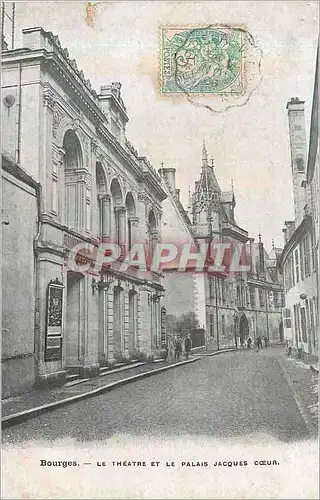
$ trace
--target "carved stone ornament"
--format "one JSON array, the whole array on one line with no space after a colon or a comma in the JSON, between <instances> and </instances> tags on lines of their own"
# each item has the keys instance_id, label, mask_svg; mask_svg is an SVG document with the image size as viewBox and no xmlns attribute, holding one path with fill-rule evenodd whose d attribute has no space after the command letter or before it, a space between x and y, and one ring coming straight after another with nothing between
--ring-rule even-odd
<instances>
[{"instance_id":1,"label":"carved stone ornament","mask_svg":"<svg viewBox=\"0 0 320 500\"><path fill-rule=\"evenodd\" d=\"M80 126L81 122L80 118L76 117L77 118L72 119L72 127L75 132Z\"/></svg>"},{"instance_id":2,"label":"carved stone ornament","mask_svg":"<svg viewBox=\"0 0 320 500\"><path fill-rule=\"evenodd\" d=\"M56 102L56 99L53 93L49 90L45 90L43 94L43 103L45 107L46 105L49 109L53 110L55 106Z\"/></svg>"},{"instance_id":3,"label":"carved stone ornament","mask_svg":"<svg viewBox=\"0 0 320 500\"><path fill-rule=\"evenodd\" d=\"M54 137L56 138L57 136L57 132L61 121L63 117L63 115L62 111L57 108L55 108L53 113L52 128L52 132Z\"/></svg>"},{"instance_id":4,"label":"carved stone ornament","mask_svg":"<svg viewBox=\"0 0 320 500\"><path fill-rule=\"evenodd\" d=\"M92 138L90 143L91 147L91 152L96 153L98 148L98 140L96 138Z\"/></svg>"}]
</instances>

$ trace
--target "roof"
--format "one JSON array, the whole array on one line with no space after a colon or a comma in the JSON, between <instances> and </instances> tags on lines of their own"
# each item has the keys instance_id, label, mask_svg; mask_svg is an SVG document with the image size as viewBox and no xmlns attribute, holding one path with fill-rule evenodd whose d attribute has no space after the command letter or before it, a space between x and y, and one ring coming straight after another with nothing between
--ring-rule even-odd
<instances>
[{"instance_id":1,"label":"roof","mask_svg":"<svg viewBox=\"0 0 320 500\"><path fill-rule=\"evenodd\" d=\"M234 196L234 192L232 191L224 191L226 192L222 192L221 195L220 199L221 203L234 203L235 201Z\"/></svg>"}]
</instances>

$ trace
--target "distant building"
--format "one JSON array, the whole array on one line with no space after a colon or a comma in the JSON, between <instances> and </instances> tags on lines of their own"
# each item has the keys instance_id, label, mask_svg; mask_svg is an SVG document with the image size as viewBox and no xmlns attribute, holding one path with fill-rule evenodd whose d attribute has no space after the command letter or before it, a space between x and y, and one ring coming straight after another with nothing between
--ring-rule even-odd
<instances>
[{"instance_id":1,"label":"distant building","mask_svg":"<svg viewBox=\"0 0 320 500\"><path fill-rule=\"evenodd\" d=\"M218 183L213 165L208 163L207 148L203 144L201 178L195 182L195 190L190 200L188 211L183 210L179 197L179 192L175 184L175 169L169 168L162 169L162 176L169 191L167 199L163 202L162 235L171 235L175 240L193 242L195 248L204 243L220 242L230 247L230 251L226 250L225 268L224 272L196 272L182 273L172 268L164 273L167 301L167 313L179 316L183 313L194 312L200 325L205 330L204 345L216 348L244 345L250 336L253 342L257 336L266 337L271 343L283 341L283 334L281 313L283 302L283 288L279 278L276 264L280 250L273 248L272 255L268 256L260 237L258 244L249 236L248 232L237 225L234 212L235 200L233 190L223 192ZM249 263L250 271L233 272L230 260L235 253L237 245L243 249L243 263ZM186 295L189 300L183 300Z\"/></svg>"},{"instance_id":2,"label":"distant building","mask_svg":"<svg viewBox=\"0 0 320 500\"><path fill-rule=\"evenodd\" d=\"M33 385L62 384L70 378L94 376L111 364L139 357L157 356L164 341L164 318L162 312L164 290L160 272L141 273L136 269L127 272L120 269L124 253L136 242L141 242L151 249L161 237L161 202L166 196L157 173L145 157L140 157L126 137L127 112L121 96L121 84L117 82L101 87L100 94L96 93L66 49L61 47L58 37L40 28L23 29L23 48L10 50L3 43L2 64L2 133L3 147L15 161L8 172L9 161L5 158L3 169L5 180L4 203L11 224L6 228L8 239L4 247L4 263L17 259L8 269L4 266L4 307L3 382L5 395L18 393ZM95 270L90 268L89 272L73 271L68 265L68 257L76 245L90 245L96 249L105 241L116 241L123 250L116 268ZM41 185L41 199L37 208L35 190Z\"/></svg>"},{"instance_id":3,"label":"distant building","mask_svg":"<svg viewBox=\"0 0 320 500\"><path fill-rule=\"evenodd\" d=\"M319 237L320 215L320 193L318 113L319 102L318 69L318 54L317 59L311 119L309 148L307 152L304 111L304 102L296 98L292 98L287 104L289 123L291 154L291 161L295 210L295 221L285 221L284 235L285 246L279 262L279 269L283 277L285 293L285 306L283 313L285 339L296 353L308 361L318 360L319 337Z\"/></svg>"}]
</instances>

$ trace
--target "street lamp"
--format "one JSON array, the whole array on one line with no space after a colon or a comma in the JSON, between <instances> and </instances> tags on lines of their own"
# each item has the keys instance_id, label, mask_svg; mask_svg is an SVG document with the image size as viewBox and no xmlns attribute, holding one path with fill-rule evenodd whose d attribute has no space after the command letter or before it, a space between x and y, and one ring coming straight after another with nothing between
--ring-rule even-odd
<instances>
[{"instance_id":1,"label":"street lamp","mask_svg":"<svg viewBox=\"0 0 320 500\"><path fill-rule=\"evenodd\" d=\"M92 278L92 284L91 282L92 291L93 296L96 289L98 291L104 290L108 290L110 286L114 280L114 278L110 270L106 269L105 271L101 271L100 275L100 279L99 281L94 278Z\"/></svg>"}]
</instances>

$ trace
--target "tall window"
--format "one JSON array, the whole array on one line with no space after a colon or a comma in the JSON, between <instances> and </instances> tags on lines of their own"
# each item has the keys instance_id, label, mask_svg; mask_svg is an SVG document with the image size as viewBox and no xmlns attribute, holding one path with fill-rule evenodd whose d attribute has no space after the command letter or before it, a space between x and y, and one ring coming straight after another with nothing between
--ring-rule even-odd
<instances>
[{"instance_id":1,"label":"tall window","mask_svg":"<svg viewBox=\"0 0 320 500\"><path fill-rule=\"evenodd\" d=\"M128 250L132 247L133 241L133 221L135 217L136 214L135 205L132 193L129 192L126 197L126 202L125 202L127 218L127 244Z\"/></svg>"},{"instance_id":2,"label":"tall window","mask_svg":"<svg viewBox=\"0 0 320 500\"><path fill-rule=\"evenodd\" d=\"M254 309L256 304L255 303L255 288L251 286L249 289L250 295L250 300L251 308Z\"/></svg>"},{"instance_id":3,"label":"tall window","mask_svg":"<svg viewBox=\"0 0 320 500\"><path fill-rule=\"evenodd\" d=\"M260 307L263 308L264 306L264 291L260 289L259 290L259 299Z\"/></svg>"},{"instance_id":4,"label":"tall window","mask_svg":"<svg viewBox=\"0 0 320 500\"><path fill-rule=\"evenodd\" d=\"M300 280L299 269L299 253L298 249L296 249L294 254L295 262L296 281L297 282L301 281Z\"/></svg>"},{"instance_id":5,"label":"tall window","mask_svg":"<svg viewBox=\"0 0 320 500\"><path fill-rule=\"evenodd\" d=\"M316 345L315 337L315 328L314 313L313 300L312 298L309 302L310 312L310 320L311 338L312 344L315 348Z\"/></svg>"},{"instance_id":6,"label":"tall window","mask_svg":"<svg viewBox=\"0 0 320 500\"><path fill-rule=\"evenodd\" d=\"M292 281L292 286L295 286L296 281L295 278L294 261L294 257L292 253L290 256L291 271Z\"/></svg>"},{"instance_id":7,"label":"tall window","mask_svg":"<svg viewBox=\"0 0 320 500\"><path fill-rule=\"evenodd\" d=\"M303 280L304 278L305 263L304 262L304 254L305 240L303 240L300 245L300 279Z\"/></svg>"},{"instance_id":8,"label":"tall window","mask_svg":"<svg viewBox=\"0 0 320 500\"><path fill-rule=\"evenodd\" d=\"M214 337L214 314L210 313L209 318L209 325L210 337Z\"/></svg>"},{"instance_id":9,"label":"tall window","mask_svg":"<svg viewBox=\"0 0 320 500\"><path fill-rule=\"evenodd\" d=\"M225 315L222 315L221 319L222 329L222 334L224 337L225 331Z\"/></svg>"},{"instance_id":10,"label":"tall window","mask_svg":"<svg viewBox=\"0 0 320 500\"><path fill-rule=\"evenodd\" d=\"M283 318L284 328L291 328L291 310L288 308L284 308L283 311Z\"/></svg>"},{"instance_id":11,"label":"tall window","mask_svg":"<svg viewBox=\"0 0 320 500\"><path fill-rule=\"evenodd\" d=\"M304 241L304 253L305 263L304 261L305 269L305 275L308 276L309 276L311 271L310 254L310 239L309 234L307 234Z\"/></svg>"},{"instance_id":12,"label":"tall window","mask_svg":"<svg viewBox=\"0 0 320 500\"><path fill-rule=\"evenodd\" d=\"M68 130L65 134L63 144L63 148L65 152L64 159L64 223L71 228L78 230L82 230L86 229L85 210L85 191L79 188L84 181L78 175L77 170L82 167L82 157L80 144L78 138L73 130Z\"/></svg>"},{"instance_id":13,"label":"tall window","mask_svg":"<svg viewBox=\"0 0 320 500\"><path fill-rule=\"evenodd\" d=\"M306 343L307 341L307 327L306 314L306 310L305 308L301 308L301 327L302 337L302 341Z\"/></svg>"}]
</instances>

